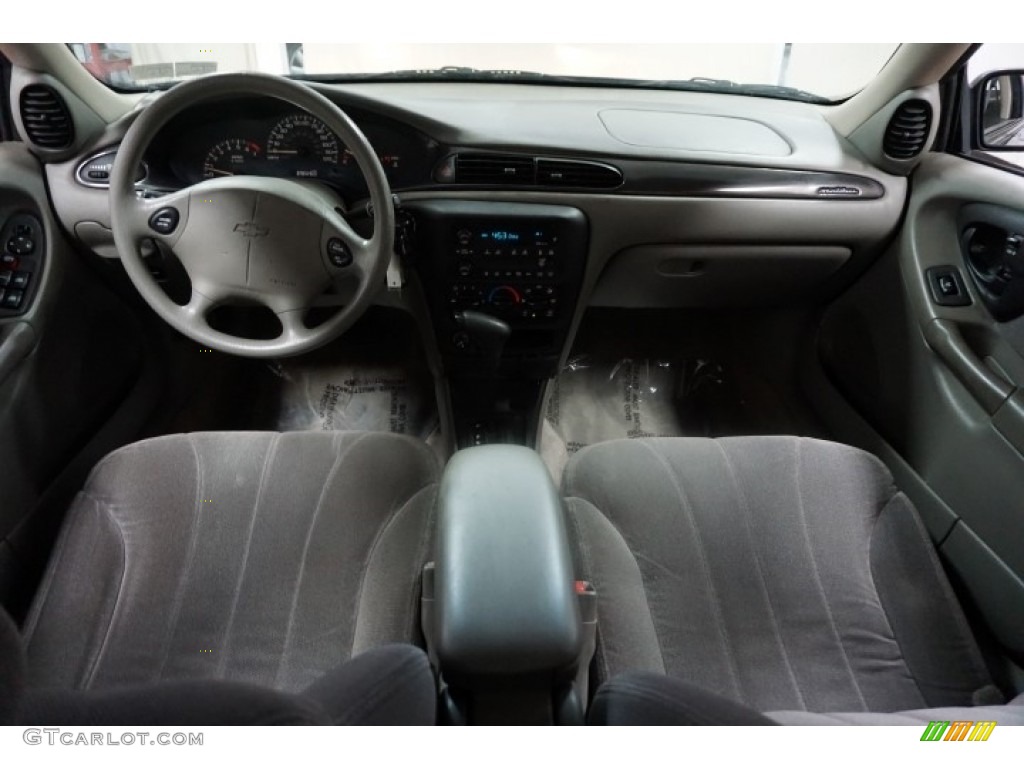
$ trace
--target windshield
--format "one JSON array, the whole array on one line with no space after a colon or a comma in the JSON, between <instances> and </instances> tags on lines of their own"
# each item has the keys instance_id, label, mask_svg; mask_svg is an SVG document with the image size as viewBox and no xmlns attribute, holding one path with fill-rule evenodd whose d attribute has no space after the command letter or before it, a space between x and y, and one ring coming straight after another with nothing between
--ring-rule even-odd
<instances>
[{"instance_id":1,"label":"windshield","mask_svg":"<svg viewBox=\"0 0 1024 768\"><path fill-rule=\"evenodd\" d=\"M605 82L636 87L669 87L754 94L811 101L835 101L859 91L885 64L898 44L818 44L796 43L760 44L377 44L273 43L248 44L70 43L70 49L86 69L106 84L123 89L166 87L181 80L216 72L256 71L329 81L372 79L420 79L585 82Z\"/></svg>"}]
</instances>

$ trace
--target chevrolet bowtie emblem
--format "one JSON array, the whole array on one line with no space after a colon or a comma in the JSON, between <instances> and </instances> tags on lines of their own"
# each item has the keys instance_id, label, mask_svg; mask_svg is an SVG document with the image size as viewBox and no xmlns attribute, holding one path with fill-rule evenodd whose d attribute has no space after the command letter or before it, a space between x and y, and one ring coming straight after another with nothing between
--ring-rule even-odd
<instances>
[{"instance_id":1,"label":"chevrolet bowtie emblem","mask_svg":"<svg viewBox=\"0 0 1024 768\"><path fill-rule=\"evenodd\" d=\"M269 234L269 229L261 226L252 221L237 223L234 227L234 232L239 232L243 237L256 238L265 236Z\"/></svg>"}]
</instances>

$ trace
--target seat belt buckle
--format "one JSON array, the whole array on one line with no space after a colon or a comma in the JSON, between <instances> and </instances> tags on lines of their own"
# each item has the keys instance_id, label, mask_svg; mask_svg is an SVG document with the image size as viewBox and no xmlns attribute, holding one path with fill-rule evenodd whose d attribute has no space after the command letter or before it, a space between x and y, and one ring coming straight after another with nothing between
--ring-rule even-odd
<instances>
[{"instance_id":1,"label":"seat belt buckle","mask_svg":"<svg viewBox=\"0 0 1024 768\"><path fill-rule=\"evenodd\" d=\"M574 687L580 702L586 707L588 696L589 668L595 653L598 623L598 610L597 591L591 582L586 580L576 580L573 585L581 618L583 641L580 654L577 661L577 669Z\"/></svg>"},{"instance_id":2,"label":"seat belt buckle","mask_svg":"<svg viewBox=\"0 0 1024 768\"><path fill-rule=\"evenodd\" d=\"M597 619L597 593L591 582L584 580L576 580L574 583L574 589L580 610L581 619L584 624L596 623Z\"/></svg>"}]
</instances>

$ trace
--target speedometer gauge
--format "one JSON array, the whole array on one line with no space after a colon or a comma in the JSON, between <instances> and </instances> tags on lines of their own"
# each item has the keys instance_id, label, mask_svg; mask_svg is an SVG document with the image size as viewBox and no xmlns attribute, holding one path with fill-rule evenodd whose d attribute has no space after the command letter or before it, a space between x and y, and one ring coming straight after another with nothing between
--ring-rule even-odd
<instances>
[{"instance_id":1,"label":"speedometer gauge","mask_svg":"<svg viewBox=\"0 0 1024 768\"><path fill-rule=\"evenodd\" d=\"M337 137L321 120L306 114L295 114L283 118L271 131L267 141L267 159L281 166L282 175L310 178L322 177L333 170L330 166L337 166L339 162L339 143Z\"/></svg>"}]
</instances>

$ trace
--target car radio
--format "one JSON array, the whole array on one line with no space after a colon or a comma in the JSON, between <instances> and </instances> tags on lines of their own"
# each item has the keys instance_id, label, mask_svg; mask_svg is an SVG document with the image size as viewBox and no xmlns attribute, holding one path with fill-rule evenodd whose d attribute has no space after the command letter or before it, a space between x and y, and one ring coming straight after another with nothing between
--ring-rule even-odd
<instances>
[{"instance_id":1,"label":"car radio","mask_svg":"<svg viewBox=\"0 0 1024 768\"><path fill-rule=\"evenodd\" d=\"M447 294L449 306L456 311L469 308L484 309L507 321L542 321L554 319L560 312L563 245L560 241L561 227L547 219L526 221L498 221L491 223L453 222L451 248L456 263Z\"/></svg>"}]
</instances>

